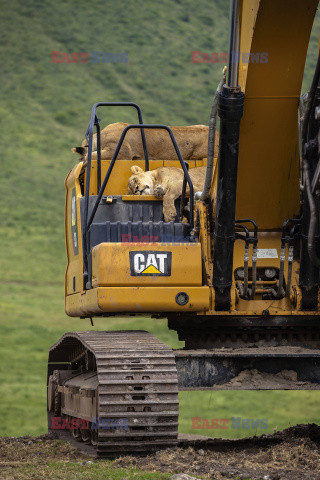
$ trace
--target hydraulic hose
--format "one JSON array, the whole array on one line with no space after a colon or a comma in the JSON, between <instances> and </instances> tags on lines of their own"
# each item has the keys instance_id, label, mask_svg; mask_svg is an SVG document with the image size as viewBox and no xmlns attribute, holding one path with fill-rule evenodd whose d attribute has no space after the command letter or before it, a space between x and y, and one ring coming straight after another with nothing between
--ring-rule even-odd
<instances>
[{"instance_id":1,"label":"hydraulic hose","mask_svg":"<svg viewBox=\"0 0 320 480\"><path fill-rule=\"evenodd\" d=\"M294 246L292 245L289 246L288 257L288 273L286 289L285 294L288 298L290 296L290 292L292 277L293 258L294 252Z\"/></svg>"},{"instance_id":2,"label":"hydraulic hose","mask_svg":"<svg viewBox=\"0 0 320 480\"><path fill-rule=\"evenodd\" d=\"M240 292L240 296L246 299L247 298L248 290L248 282L249 276L248 272L249 252L249 246L248 239L250 238L250 234L248 228L243 225L238 224L234 224L236 228L241 228L243 229L245 233L245 237L241 235L236 235L236 239L240 239L244 240L245 244L244 257L244 281L243 286L241 282L237 282L237 286L238 286Z\"/></svg>"},{"instance_id":3,"label":"hydraulic hose","mask_svg":"<svg viewBox=\"0 0 320 480\"><path fill-rule=\"evenodd\" d=\"M307 99L306 106L304 112L302 126L302 152L303 158L305 155L305 145L308 139L308 130L312 109L314 102L317 89L320 77L320 52L317 61L316 68L315 72Z\"/></svg>"},{"instance_id":4,"label":"hydraulic hose","mask_svg":"<svg viewBox=\"0 0 320 480\"><path fill-rule=\"evenodd\" d=\"M219 94L218 111L220 119L220 134L219 157L217 179L216 210L214 236L213 269L213 273L212 282L215 289L215 310L229 310L231 299L230 293L233 280L233 253L235 237L234 227L235 223L236 194L237 182L238 152L240 128L240 122L243 114L244 100L244 95L239 88L231 88L224 85L222 90Z\"/></svg>"},{"instance_id":5,"label":"hydraulic hose","mask_svg":"<svg viewBox=\"0 0 320 480\"><path fill-rule=\"evenodd\" d=\"M307 244L308 252L310 258L313 264L319 268L320 266L320 259L316 252L316 245L315 238L317 233L318 221L318 214L316 206L313 195L311 189L311 185L309 171L308 163L306 159L303 159L303 169L306 189L310 212L310 220L308 234L308 240Z\"/></svg>"},{"instance_id":6,"label":"hydraulic hose","mask_svg":"<svg viewBox=\"0 0 320 480\"><path fill-rule=\"evenodd\" d=\"M307 248L310 259L315 266L319 268L320 266L320 260L316 252L316 244L315 239L318 227L318 214L311 188L311 183L309 167L309 163L307 159L306 146L308 139L308 134L309 126L317 89L320 78L320 54L319 52L315 73L313 78L304 113L302 127L302 165L304 177L304 183L307 196L305 197L305 201L308 201L309 205L309 224L308 233Z\"/></svg>"},{"instance_id":7,"label":"hydraulic hose","mask_svg":"<svg viewBox=\"0 0 320 480\"><path fill-rule=\"evenodd\" d=\"M214 153L215 139L217 118L218 108L218 98L223 86L226 82L226 73L227 67L224 67L222 79L220 81L215 94L211 111L209 123L208 146L206 173L204 185L200 198L201 201L205 201L209 196L212 183L212 179L214 162Z\"/></svg>"}]
</instances>

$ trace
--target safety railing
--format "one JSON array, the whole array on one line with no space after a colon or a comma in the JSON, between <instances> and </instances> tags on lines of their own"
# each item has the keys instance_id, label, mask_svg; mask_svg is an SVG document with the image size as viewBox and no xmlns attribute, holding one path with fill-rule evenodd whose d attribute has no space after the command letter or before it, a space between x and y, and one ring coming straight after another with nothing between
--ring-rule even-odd
<instances>
[{"instance_id":1,"label":"safety railing","mask_svg":"<svg viewBox=\"0 0 320 480\"><path fill-rule=\"evenodd\" d=\"M88 258L89 254L88 235L89 230L106 187L125 137L127 133L130 129L140 129L145 159L145 171L149 171L149 159L144 129L162 129L168 132L184 174L184 178L182 190L182 201L184 201L187 183L189 185L190 195L190 212L189 223L192 228L194 224L193 211L194 200L193 193L193 185L188 170L188 164L184 161L172 131L168 126L159 124L143 124L141 108L136 104L128 102L108 102L106 103L98 103L93 106L90 122L86 133L86 137L88 144L86 185L85 192L84 212L82 229L83 245L83 266L84 288L86 288L88 277ZM136 108L138 113L139 124L133 124L126 126L122 133L115 151L102 184L101 183L101 147L100 120L97 118L96 109L101 106L130 106ZM89 199L89 194L91 171L91 165L93 138L94 127L96 127L97 135L97 197L88 219Z\"/></svg>"}]
</instances>

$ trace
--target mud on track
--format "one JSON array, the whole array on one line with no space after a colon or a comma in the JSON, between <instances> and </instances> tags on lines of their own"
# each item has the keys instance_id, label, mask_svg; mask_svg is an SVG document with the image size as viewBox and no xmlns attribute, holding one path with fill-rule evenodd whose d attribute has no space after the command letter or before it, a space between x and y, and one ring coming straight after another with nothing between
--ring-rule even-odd
<instances>
[{"instance_id":1,"label":"mud on track","mask_svg":"<svg viewBox=\"0 0 320 480\"><path fill-rule=\"evenodd\" d=\"M198 436L180 435L178 447L157 452L151 455L136 457L121 457L111 462L114 468L119 467L123 468L134 467L140 470L168 473L186 473L197 478L220 480L242 479L281 480L320 480L320 426L313 424L308 425L298 425L274 434L235 440L202 438ZM7 468L11 469L29 461L31 457L35 457L39 460L45 462L51 459L80 462L87 459L96 462L101 462L105 460L95 460L89 450L84 444L75 441L67 442L57 441L53 434L38 437L0 438L0 478L7 478L1 476ZM71 440L67 435L66 439Z\"/></svg>"}]
</instances>

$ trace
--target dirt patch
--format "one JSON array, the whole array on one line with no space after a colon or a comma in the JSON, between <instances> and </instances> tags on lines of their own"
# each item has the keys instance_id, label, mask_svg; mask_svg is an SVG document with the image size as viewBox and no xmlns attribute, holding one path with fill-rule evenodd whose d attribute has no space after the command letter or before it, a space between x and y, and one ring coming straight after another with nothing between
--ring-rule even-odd
<instances>
[{"instance_id":1,"label":"dirt patch","mask_svg":"<svg viewBox=\"0 0 320 480\"><path fill-rule=\"evenodd\" d=\"M298 376L296 371L292 370L283 370L275 374L260 371L256 369L245 369L229 381L222 385L225 388L243 388L245 387L249 389L293 389L309 387L308 389L317 389L317 384L313 384L305 381L298 381Z\"/></svg>"},{"instance_id":2,"label":"dirt patch","mask_svg":"<svg viewBox=\"0 0 320 480\"><path fill-rule=\"evenodd\" d=\"M238 375L232 379L229 383L234 386L238 384L247 383L251 382L255 385L262 382L266 381L266 385L276 383L277 381L281 381L281 383L287 382L289 383L293 382L297 382L297 373L292 370L284 370L276 374L261 372L256 369L250 370L244 370Z\"/></svg>"},{"instance_id":3,"label":"dirt patch","mask_svg":"<svg viewBox=\"0 0 320 480\"><path fill-rule=\"evenodd\" d=\"M62 459L65 461L70 461L84 458L84 453L73 447L70 443L59 440L57 438L54 434L49 434L36 437L32 437L28 436L15 438L16 437L6 437L0 438L0 468L10 467L34 460L46 462L51 460ZM2 474L0 470L0 479Z\"/></svg>"},{"instance_id":4,"label":"dirt patch","mask_svg":"<svg viewBox=\"0 0 320 480\"><path fill-rule=\"evenodd\" d=\"M236 440L204 438L199 436L185 435L181 437L177 448L160 451L148 456L140 457L122 457L107 464L115 468L128 468L133 467L137 469L150 472L174 473L185 473L197 478L216 480L248 479L261 480L320 480L320 426L312 424L310 425L298 425L274 434ZM14 471L22 465L36 465L39 470L51 461L63 464L70 462L81 465L94 463L81 442L72 445L68 441L59 440L52 434L36 437L0 438L0 479L7 478L6 473L10 472L10 478L15 478ZM94 460L95 464L103 461Z\"/></svg>"},{"instance_id":5,"label":"dirt patch","mask_svg":"<svg viewBox=\"0 0 320 480\"><path fill-rule=\"evenodd\" d=\"M183 472L195 477L218 480L236 479L287 480L320 480L320 426L313 425L299 425L271 435L235 440L212 439L208 440L185 440L181 441L178 448L158 452L146 457L124 457L114 461L114 466L125 467L132 466L142 470L168 472L172 473Z\"/></svg>"}]
</instances>

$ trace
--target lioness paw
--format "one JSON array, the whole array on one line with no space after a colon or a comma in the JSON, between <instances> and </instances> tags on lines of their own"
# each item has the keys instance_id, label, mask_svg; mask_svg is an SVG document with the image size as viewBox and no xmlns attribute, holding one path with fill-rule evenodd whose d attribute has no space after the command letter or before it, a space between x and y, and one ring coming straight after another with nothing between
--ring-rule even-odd
<instances>
[{"instance_id":1,"label":"lioness paw","mask_svg":"<svg viewBox=\"0 0 320 480\"><path fill-rule=\"evenodd\" d=\"M162 198L165 194L166 191L165 190L161 185L156 185L154 189L154 196L159 199L160 198Z\"/></svg>"},{"instance_id":2,"label":"lioness paw","mask_svg":"<svg viewBox=\"0 0 320 480\"><path fill-rule=\"evenodd\" d=\"M175 208L174 210L166 211L163 212L164 216L165 222L170 222L175 220L177 214Z\"/></svg>"}]
</instances>

